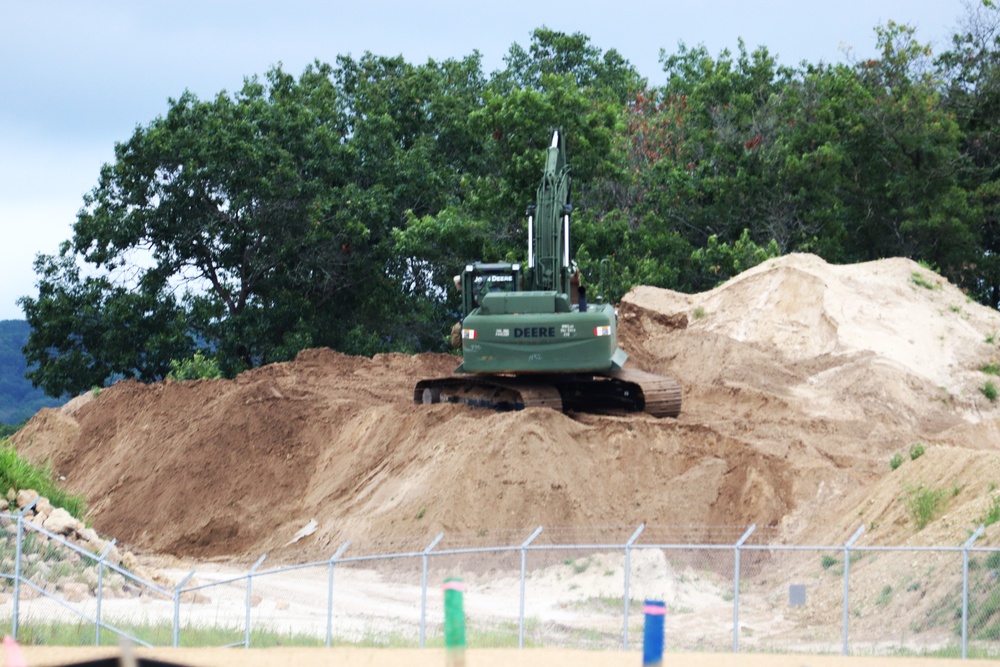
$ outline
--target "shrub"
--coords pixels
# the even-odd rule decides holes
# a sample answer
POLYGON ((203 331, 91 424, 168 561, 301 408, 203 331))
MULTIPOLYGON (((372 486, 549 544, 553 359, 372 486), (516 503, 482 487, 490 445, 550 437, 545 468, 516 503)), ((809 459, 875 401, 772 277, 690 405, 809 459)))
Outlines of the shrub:
POLYGON ((907 512, 913 520, 918 530, 922 529, 944 509, 950 490, 932 489, 922 483, 915 487, 907 487, 904 502, 907 512))
POLYGON ((216 379, 222 377, 218 362, 214 357, 208 357, 198 350, 190 359, 181 361, 175 360, 170 361, 171 370, 168 374, 168 378, 180 381, 202 379, 216 379))
POLYGON ((998 391, 996 385, 992 381, 988 381, 980 388, 980 392, 991 402, 995 402, 998 397, 998 391))
POLYGON ((901 466, 903 462, 903 455, 897 452, 890 459, 889 463, 891 470, 895 470, 901 466))
POLYGON ((909 455, 911 460, 915 460, 921 456, 925 453, 925 449, 923 444, 919 442, 912 444, 909 450, 909 455))

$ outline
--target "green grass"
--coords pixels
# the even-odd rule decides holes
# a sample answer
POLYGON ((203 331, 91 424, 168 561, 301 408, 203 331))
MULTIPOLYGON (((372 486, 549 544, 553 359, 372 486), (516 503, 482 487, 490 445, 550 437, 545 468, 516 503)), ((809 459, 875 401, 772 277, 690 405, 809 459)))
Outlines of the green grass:
POLYGON ((892 586, 888 584, 884 586, 875 602, 876 606, 883 607, 888 605, 891 601, 893 593, 893 589, 892 586))
POLYGON ((891 470, 895 470, 899 468, 902 464, 904 460, 901 453, 897 452, 890 459, 889 463, 891 470))
MULTIPOLYGON (((604 596, 594 596, 583 599, 574 601, 568 604, 572 609, 592 612, 604 614, 622 615, 624 606, 624 597, 604 596)), ((642 614, 643 604, 637 600, 631 600, 629 606, 630 614, 642 614)))
MULTIPOLYGON (((95 645, 95 625, 85 622, 23 621, 19 626, 18 641, 24 645, 81 646, 95 645)), ((179 634, 179 647, 218 647, 243 642, 245 635, 243 626, 182 628, 179 634)), ((468 646, 479 648, 512 648, 518 646, 518 622, 502 622, 488 627, 469 626, 466 634, 468 646)), ((325 645, 325 638, 309 634, 251 628, 250 647, 265 648, 286 646, 303 647, 319 647, 325 645)), ((405 648, 420 646, 418 637, 396 632, 377 632, 373 630, 358 639, 333 637, 332 644, 338 646, 405 648)), ((156 646, 171 646, 173 641, 173 627, 169 620, 150 624, 110 622, 127 634, 156 646)), ((538 644, 530 635, 538 633, 542 623, 536 618, 525 618, 525 647, 533 647, 538 644)), ((101 646, 118 646, 121 640, 118 634, 106 628, 101 633, 101 646)), ((428 636, 425 643, 429 647, 444 647, 444 636, 428 636)), ((0 621, 9 628, 10 619, 0 621)))
POLYGON ((86 509, 84 497, 67 493, 57 485, 50 465, 36 466, 20 456, 7 439, 0 439, 0 494, 11 488, 16 491, 24 489, 32 489, 50 500, 53 506, 65 508, 74 517, 82 517, 86 509))
MULTIPOLYGON (((73 646, 95 645, 95 626, 88 622, 28 621, 19 625, 18 642, 27 645, 73 646)), ((217 627, 181 628, 179 635, 179 645, 185 647, 205 647, 222 646, 244 641, 244 631, 242 627, 217 627)), ((321 646, 325 644, 324 638, 302 633, 286 633, 265 629, 251 629, 251 646, 263 648, 283 646, 321 646)), ((171 646, 173 641, 173 625, 168 621, 149 624, 113 622, 109 623, 130 635, 156 646, 171 646)), ((120 641, 119 634, 105 628, 101 634, 101 646, 118 646, 120 641)))
POLYGON ((589 558, 578 560, 568 558, 564 560, 564 564, 570 566, 576 574, 582 573, 588 569, 593 562, 591 558, 589 558))
POLYGON ((702 306, 697 306, 693 311, 693 315, 696 320, 702 319, 706 316, 706 312, 702 306))
POLYGON ((912 272, 911 279, 915 285, 931 290, 940 289, 940 285, 931 283, 919 272, 912 272))
POLYGON ((1000 365, 994 362, 990 362, 990 363, 983 365, 980 369, 982 373, 993 375, 1000 375, 1000 365))
POLYGON ((919 442, 912 444, 909 450, 909 455, 911 460, 915 460, 920 457, 925 453, 925 448, 923 444, 919 442))
POLYGON ((995 495, 991 495, 989 506, 983 515, 978 518, 975 523, 978 525, 990 526, 1000 520, 1000 496, 995 495))

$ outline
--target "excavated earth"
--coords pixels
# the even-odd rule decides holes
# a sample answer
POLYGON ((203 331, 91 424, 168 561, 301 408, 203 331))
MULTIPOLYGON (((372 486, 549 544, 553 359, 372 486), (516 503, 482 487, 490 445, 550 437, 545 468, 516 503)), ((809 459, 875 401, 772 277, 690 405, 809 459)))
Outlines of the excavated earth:
POLYGON ((543 408, 505 414, 453 405, 413 406, 411 388, 417 379, 451 373, 458 358, 444 354, 351 357, 326 349, 304 350, 294 362, 269 365, 227 380, 141 384, 130 380, 39 413, 13 438, 19 451, 36 461, 49 460, 70 490, 87 496, 93 526, 139 552, 244 559, 264 552, 291 560, 326 557, 344 540, 392 548, 420 535, 419 545, 438 532, 527 535, 533 527, 712 526, 737 532, 753 523, 772 540, 803 544, 840 544, 862 525, 869 544, 960 544, 990 508, 1000 477, 1000 410, 981 391, 990 380, 1000 387, 1000 378, 981 369, 1000 362, 1000 314, 975 303, 938 275, 904 258, 838 267, 807 254, 769 260, 708 292, 693 295, 637 286, 620 303, 620 341, 635 368, 675 376, 684 388, 682 415, 676 420, 637 415, 560 414, 543 408), (904 500, 918 486, 951 489, 946 506, 925 529, 918 530, 904 500), (314 534, 288 544, 312 518, 318 523, 314 534), (904 462, 893 471, 888 462, 898 452, 904 462), (926 452, 911 461, 912 446, 926 452))

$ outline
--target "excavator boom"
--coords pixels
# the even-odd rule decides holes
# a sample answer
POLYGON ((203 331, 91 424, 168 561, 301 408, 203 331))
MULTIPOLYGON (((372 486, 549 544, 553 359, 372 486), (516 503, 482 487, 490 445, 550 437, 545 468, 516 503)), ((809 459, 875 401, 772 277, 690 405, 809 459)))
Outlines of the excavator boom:
POLYGON ((617 311, 599 297, 591 304, 570 256, 570 172, 562 133, 555 131, 545 156, 545 165, 534 205, 527 209, 528 257, 526 270, 522 272, 520 264, 476 263, 467 266, 457 281, 462 292, 463 316, 460 329, 463 360, 453 377, 418 381, 413 396, 417 403, 458 402, 498 409, 520 409, 531 407, 603 412, 611 410, 644 411, 657 416, 678 416, 680 409, 680 388, 675 379, 623 368, 628 356, 617 344, 617 311))

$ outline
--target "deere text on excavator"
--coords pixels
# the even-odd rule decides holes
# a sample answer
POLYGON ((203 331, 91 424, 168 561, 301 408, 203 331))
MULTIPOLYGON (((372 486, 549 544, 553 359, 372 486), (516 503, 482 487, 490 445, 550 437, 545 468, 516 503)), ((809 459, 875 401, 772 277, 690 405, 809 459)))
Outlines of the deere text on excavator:
POLYGON ((457 402, 500 410, 546 407, 558 410, 592 412, 642 411, 658 417, 677 417, 681 406, 681 388, 674 378, 623 368, 627 355, 617 344, 617 312, 599 296, 589 304, 586 288, 579 284, 579 275, 570 259, 570 174, 563 137, 557 130, 546 152, 545 166, 535 205, 527 210, 528 253, 526 270, 516 263, 469 263, 457 280, 462 297, 461 346, 464 359, 451 377, 419 380, 414 388, 415 403, 457 402))

